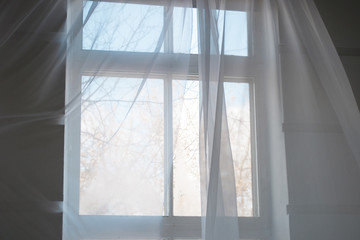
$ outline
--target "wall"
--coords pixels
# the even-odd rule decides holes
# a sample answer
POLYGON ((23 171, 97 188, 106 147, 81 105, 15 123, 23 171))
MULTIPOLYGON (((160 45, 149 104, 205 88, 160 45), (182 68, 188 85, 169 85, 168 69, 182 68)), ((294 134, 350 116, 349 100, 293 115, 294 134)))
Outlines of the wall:
MULTIPOLYGON (((283 59, 284 78, 288 83, 284 84, 285 131, 289 193, 289 205, 287 210, 289 215, 291 240, 350 239, 360 239, 360 191, 359 187, 360 177, 360 170, 349 150, 332 108, 318 108, 318 103, 329 105, 328 98, 321 88, 320 83, 315 81, 312 89, 305 89, 310 85, 301 74, 294 74, 301 64, 293 59, 290 53, 285 53, 283 59), (310 129, 316 124, 318 131, 314 132, 310 129), (288 71, 289 67, 295 67, 292 72, 288 71), (309 106, 301 109, 298 106, 309 106)), ((360 87, 359 83, 360 71, 360 59, 359 55, 360 43, 360 35, 356 23, 360 21, 356 6, 349 1, 333 1, 315 0, 316 3, 336 47, 346 70, 359 105, 360 101, 360 87)), ((316 74, 310 66, 306 66, 309 70, 309 78, 316 79, 316 74)))
POLYGON ((66 17, 66 1, 58 0, 39 1, 35 0, 22 1, 18 0, 8 0, 0 3, 0 64, 0 191, 0 240, 14 240, 21 239, 38 240, 61 239, 62 233, 62 225, 61 202, 63 198, 63 138, 64 130, 61 120, 64 107, 65 67, 64 25, 66 17))
POLYGON ((337 49, 347 73, 356 98, 359 107, 360 104, 360 31, 357 24, 360 22, 360 16, 358 10, 358 1, 352 0, 344 1, 313 0, 317 6, 322 18, 337 49))

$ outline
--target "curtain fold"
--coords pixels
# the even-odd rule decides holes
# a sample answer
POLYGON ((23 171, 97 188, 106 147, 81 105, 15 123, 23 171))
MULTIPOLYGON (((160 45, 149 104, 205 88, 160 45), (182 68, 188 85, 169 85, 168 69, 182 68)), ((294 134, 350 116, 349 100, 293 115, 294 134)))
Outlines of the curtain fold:
MULTIPOLYGON (((296 34, 305 50, 311 64, 315 70, 317 75, 334 111, 335 112, 348 144, 357 163, 360 167, 360 151, 358 147, 360 140, 360 113, 346 73, 339 57, 330 37, 313 1, 279 1, 280 11, 290 15, 288 20, 291 21, 296 29, 296 34)), ((295 49, 298 53, 303 50, 295 49)))
POLYGON ((199 68, 201 87, 200 140, 200 160, 202 184, 202 202, 203 214, 202 235, 203 239, 239 239, 237 215, 236 193, 234 169, 228 128, 225 102, 224 85, 224 53, 225 39, 226 1, 197 1, 198 18, 199 28, 199 68))

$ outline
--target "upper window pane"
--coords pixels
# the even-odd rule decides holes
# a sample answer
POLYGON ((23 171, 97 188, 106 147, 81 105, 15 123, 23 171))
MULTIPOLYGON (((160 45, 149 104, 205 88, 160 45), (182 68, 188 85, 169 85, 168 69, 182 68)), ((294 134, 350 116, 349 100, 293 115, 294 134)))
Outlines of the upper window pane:
POLYGON ((225 55, 248 56, 248 40, 247 17, 247 13, 242 11, 226 11, 225 22, 225 47, 224 51, 225 55))
POLYGON ((173 13, 173 23, 174 35, 173 39, 174 51, 176 53, 185 53, 198 54, 198 31, 197 14, 197 10, 194 8, 185 8, 175 7, 173 13))
POLYGON ((84 25, 83 30, 83 49, 88 50, 124 51, 143 52, 149 52, 160 51, 163 49, 157 49, 158 42, 162 46, 161 34, 163 29, 164 13, 164 8, 161 6, 134 4, 108 2, 84 1, 83 18, 84 25))
MULTIPOLYGON (((218 19, 217 22, 219 31, 224 31, 223 25, 225 25, 225 34, 224 53, 225 55, 244 56, 248 56, 248 28, 247 13, 243 11, 231 11, 227 10, 225 11, 216 11, 218 19), (224 17, 225 19, 225 24, 224 23, 224 17)), ((199 53, 198 46, 198 31, 197 10, 192 8, 185 8, 175 7, 173 14, 174 21, 173 19, 174 36, 173 40, 175 53, 186 53, 197 54, 199 53)))
MULTIPOLYGON (((83 49, 88 50, 120 51, 137 52, 163 52, 165 41, 168 41, 168 45, 173 46, 173 52, 178 53, 185 53, 198 54, 198 31, 197 10, 193 8, 174 7, 173 12, 173 24, 168 26, 173 30, 164 29, 165 14, 163 6, 136 4, 113 2, 89 1, 84 1, 83 16, 83 23, 84 23, 82 39, 83 49), (161 34, 166 32, 174 35, 170 38, 163 38, 161 34)), ((248 56, 248 30, 247 13, 243 11, 233 11, 227 10, 219 15, 217 22, 219 31, 223 31, 223 21, 225 12, 225 45, 224 51, 225 55, 248 56)))

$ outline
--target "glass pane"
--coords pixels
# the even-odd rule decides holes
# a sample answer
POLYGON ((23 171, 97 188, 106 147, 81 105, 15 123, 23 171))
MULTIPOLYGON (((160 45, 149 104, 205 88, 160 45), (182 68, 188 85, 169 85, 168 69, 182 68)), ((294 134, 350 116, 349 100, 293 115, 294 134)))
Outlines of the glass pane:
POLYGON ((201 216, 200 199, 200 185, 199 162, 199 81, 185 80, 174 80, 173 83, 173 154, 173 173, 174 195, 173 199, 174 205, 174 215, 179 216, 201 216))
POLYGON ((225 47, 224 51, 225 55, 248 56, 248 37, 247 20, 247 16, 246 12, 240 11, 226 11, 225 32, 225 47))
POLYGON ((83 76, 82 81, 81 129, 80 198, 80 214, 101 215, 163 215, 164 197, 164 127, 163 80, 155 79, 147 79, 144 83, 143 79, 137 78, 93 77, 83 76))
POLYGON ((175 7, 173 13, 173 23, 174 35, 173 39, 174 47, 174 53, 185 53, 198 54, 198 45, 197 14, 197 10, 192 8, 185 8, 175 7))
MULTIPOLYGON (((198 54, 198 33, 197 10, 192 8, 183 8, 175 7, 173 15, 174 41, 174 53, 185 53, 198 54)), ((231 11, 227 10, 225 13, 225 44, 224 53, 225 55, 248 56, 248 40, 247 17, 247 13, 243 11, 231 11)), ((218 17, 218 30, 222 33, 224 22, 223 23, 224 16, 224 11, 217 11, 218 17)))
POLYGON ((107 2, 84 1, 83 20, 85 25, 83 29, 83 49, 90 50, 124 51, 147 52, 154 52, 159 41, 162 46, 162 39, 160 39, 163 28, 164 14, 164 8, 161 6, 107 2))
POLYGON ((224 83, 226 108, 229 133, 231 147, 234 164, 235 177, 236 181, 237 206, 238 212, 238 216, 253 216, 252 168, 251 143, 251 127, 250 108, 249 85, 248 83, 227 82, 224 83))

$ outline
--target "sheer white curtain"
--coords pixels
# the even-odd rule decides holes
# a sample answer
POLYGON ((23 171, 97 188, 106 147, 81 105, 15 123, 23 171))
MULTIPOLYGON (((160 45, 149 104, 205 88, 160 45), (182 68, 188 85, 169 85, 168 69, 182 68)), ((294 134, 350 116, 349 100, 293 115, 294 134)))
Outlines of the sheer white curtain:
MULTIPOLYGON (((304 73, 315 71, 317 77, 321 85, 319 88, 322 88, 328 98, 329 104, 334 111, 337 119, 335 122, 340 125, 344 135, 355 159, 360 167, 360 155, 358 146, 360 134, 360 116, 356 102, 348 78, 329 35, 313 1, 279 1, 280 10, 284 16, 283 22, 288 20, 289 24, 286 30, 286 34, 289 42, 289 47, 293 48, 294 54, 297 54, 297 59, 301 59, 304 65, 310 65, 313 70, 309 70, 301 69, 304 73), (307 57, 300 57, 303 52, 307 57)), ((325 103, 324 106, 318 106, 326 108, 325 103)))
MULTIPOLYGON (((145 181, 150 189, 154 187, 154 177, 159 184, 156 191, 136 194, 131 185, 137 185, 146 188, 143 182, 145 175, 129 177, 126 171, 116 171, 117 177, 109 178, 109 172, 104 172, 108 177, 97 175, 100 180, 93 187, 77 186, 85 192, 93 190, 91 199, 97 201, 121 198, 124 193, 134 204, 148 196, 146 215, 172 214, 177 211, 174 183, 177 161, 169 163, 163 159, 181 156, 181 147, 168 149, 173 142, 182 143, 177 137, 184 133, 170 133, 165 122, 177 116, 173 111, 176 107, 185 108, 185 102, 172 106, 160 99, 175 93, 171 87, 161 80, 163 73, 170 74, 170 78, 189 81, 189 75, 195 75, 198 92, 192 105, 199 105, 199 109, 191 111, 199 116, 199 124, 191 127, 188 137, 199 128, 199 138, 194 137, 195 147, 191 153, 200 156, 193 159, 199 161, 201 185, 192 192, 201 191, 202 235, 203 239, 239 239, 238 199, 232 146, 229 126, 224 85, 227 77, 255 78, 255 109, 252 127, 256 130, 252 147, 258 155, 258 161, 267 161, 274 172, 258 170, 256 164, 251 167, 260 174, 254 178, 269 178, 278 170, 273 162, 284 157, 285 149, 281 128, 286 132, 292 129, 309 132, 317 132, 340 125, 355 158, 359 159, 357 144, 359 137, 359 113, 344 70, 316 9, 312 1, 243 1, 217 0, 177 1, 168 1, 144 3, 140 1, 106 5, 102 2, 87 2, 83 7, 74 3, 75 19, 70 27, 76 39, 70 43, 69 59, 78 59, 73 70, 69 70, 72 78, 79 78, 84 72, 88 76, 77 89, 68 95, 68 118, 79 110, 80 97, 83 105, 88 96, 94 96, 105 80, 98 79, 107 75, 133 82, 135 89, 127 98, 119 100, 129 102, 115 132, 111 129, 103 139, 104 149, 99 156, 104 162, 106 157, 115 159, 120 150, 109 150, 111 142, 134 137, 122 131, 123 123, 128 129, 139 117, 131 111, 142 111, 138 101, 154 101, 161 105, 161 109, 148 106, 153 114, 148 117, 144 117, 143 121, 150 122, 149 129, 160 128, 150 134, 159 138, 149 147, 160 152, 146 151, 142 153, 155 160, 162 170, 154 168, 157 178, 150 174, 145 181), (247 53, 233 62, 226 52, 227 44, 234 42, 241 46, 241 40, 232 37, 236 22, 230 29, 225 26, 233 19, 227 16, 231 11, 240 10, 247 13, 248 40, 247 53), (119 190, 119 195, 107 193, 118 190, 103 187, 110 182, 124 182, 118 186, 129 190, 119 190), (140 18, 130 16, 137 6, 140 13, 140 18), (143 97, 143 90, 155 93, 143 97), (159 200, 158 193, 165 194, 165 200, 159 200), (159 83, 150 84, 157 78, 159 83), (93 189, 104 189, 100 193, 93 189), (75 14, 83 12, 83 17, 75 14), (292 97, 293 91, 299 94, 292 97), (164 145, 166 150, 160 154, 164 145), (111 51, 107 55, 102 51, 111 51), (112 74, 117 71, 122 73, 112 74)), ((277 194, 264 188, 272 186, 253 182, 252 191, 260 191, 259 195, 277 194)), ((102 93, 111 95, 110 89, 121 88, 115 83, 102 93)), ((282 207, 286 208, 286 190, 280 193, 284 199, 282 207)), ((271 209, 262 212, 271 222, 271 209)), ((134 159, 141 157, 134 148, 131 153, 134 159)), ((277 181, 286 182, 285 173, 277 181)), ((285 160, 281 160, 281 168, 285 169, 285 160)), ((266 197, 257 201, 268 201, 271 197, 266 197)), ((159 220, 157 227, 161 229, 163 222, 159 220)), ((68 158, 80 158, 77 153, 68 158)), ((260 203, 260 210, 268 204, 260 203)), ((81 210, 81 206, 72 206, 76 210, 81 210)), ((86 214, 96 214, 100 209, 86 214)), ((132 167, 125 164, 120 168, 132 167)), ((82 113, 82 120, 88 115, 82 113)), ((86 173, 79 176, 86 179, 86 173)), ((81 120, 82 127, 87 124, 81 120)), ((122 88, 129 88, 126 83, 122 88)), ((259 203, 252 199, 254 205, 259 203)), ((90 201, 89 206, 96 204, 90 201)), ((287 147, 292 147, 290 142, 287 147)))
POLYGON ((198 18, 199 26, 199 72, 201 84, 201 104, 200 127, 200 154, 202 198, 202 216, 204 216, 202 228, 202 235, 203 239, 219 239, 223 238, 232 239, 239 239, 237 216, 236 191, 235 180, 232 155, 228 127, 225 103, 224 84, 224 61, 225 41, 226 1, 197 1, 198 18))
MULTIPOLYGON (((146 11, 142 19, 132 19, 128 27, 136 29, 132 32, 120 26, 123 35, 131 35, 127 38, 118 34, 115 16, 106 21, 100 20, 107 14, 117 15, 109 8, 101 8, 102 2, 89 2, 76 10, 86 13, 83 18, 77 16, 77 27, 70 25, 70 29, 82 29, 75 34, 82 34, 83 42, 89 51, 79 58, 77 54, 83 55, 70 45, 70 58, 79 59, 78 68, 87 68, 83 65, 92 65, 89 78, 68 100, 68 119, 76 110, 80 101, 75 98, 82 98, 84 103, 84 84, 89 86, 104 74, 104 69, 113 69, 115 65, 119 72, 128 72, 135 73, 138 82, 134 85, 137 90, 130 94, 124 117, 115 133, 110 131, 111 138, 105 143, 110 145, 113 138, 117 133, 122 132, 119 141, 126 136, 120 129, 128 117, 133 124, 138 115, 131 116, 131 111, 136 110, 138 101, 158 101, 165 110, 151 107, 151 113, 158 111, 158 121, 163 123, 174 116, 168 112, 172 107, 161 101, 163 88, 170 87, 165 84, 152 84, 156 74, 162 73, 182 75, 185 81, 189 75, 197 75, 199 95, 194 96, 199 100, 189 104, 199 104, 199 109, 192 113, 199 116, 199 138, 194 140, 199 149, 193 150, 192 154, 199 155, 195 160, 199 161, 200 173, 202 232, 202 239, 239 239, 239 226, 236 183, 233 154, 226 107, 224 85, 230 72, 236 72, 235 77, 255 77, 255 95, 256 109, 253 113, 257 122, 253 126, 256 131, 255 139, 258 144, 252 146, 258 154, 258 160, 263 161, 267 158, 270 167, 277 158, 284 158, 285 146, 292 148, 291 143, 284 143, 280 126, 284 120, 283 128, 285 132, 295 129, 308 132, 317 132, 340 125, 354 157, 359 163, 360 155, 357 145, 360 140, 360 116, 347 78, 340 61, 313 2, 309 1, 234 1, 218 0, 172 1, 156 3, 128 2, 115 11, 125 10, 129 11, 137 4, 150 4, 146 11), (227 16, 233 5, 242 5, 241 10, 247 13, 249 31, 248 52, 243 61, 231 61, 226 53, 226 44, 232 41, 241 43, 240 39, 228 39, 234 29, 225 28, 230 20, 227 16), (97 54, 90 50, 107 51, 121 51, 123 56, 97 54), (141 96, 144 89, 155 92, 155 95, 141 96), (141 58, 133 57, 130 52, 136 52, 141 58), (154 6, 162 6, 161 12, 154 6), (152 15, 146 16, 150 11, 154 11, 152 15), (296 90, 298 95, 290 96, 296 90), (165 19, 163 23, 159 17, 165 19)), ((157 181, 161 182, 156 191, 166 195, 165 200, 155 200, 159 196, 149 199, 150 215, 172 214, 177 209, 173 186, 176 162, 167 163, 157 152, 144 152, 157 161, 161 168, 157 181), (161 186, 171 184, 164 190, 161 186)), ((132 184, 147 187, 141 182, 136 181, 145 175, 129 179, 119 177, 99 181, 97 188, 103 188, 107 181, 124 181, 129 190, 120 192, 136 203, 136 198, 150 197, 151 193, 133 195, 132 184)), ((158 136, 170 134, 170 137, 153 142, 152 149, 165 146, 178 141, 179 132, 174 135, 158 125, 160 133, 152 133, 158 136)), ((166 159, 175 153, 181 155, 178 150, 170 148, 163 153, 166 159)), ((257 177, 271 177, 273 173, 261 170, 257 177)), ((157 228, 162 229, 163 220, 158 220, 157 228)), ((150 174, 145 182, 152 182, 154 177, 150 174)), ((145 121, 154 121, 154 115, 150 115, 145 121)), ((266 190, 259 195, 273 194, 266 190)), ((103 155, 113 155, 119 154, 115 151, 103 155)), ((273 219, 268 208, 268 220, 273 219)), ((195 123, 191 131, 198 131, 195 123)), ((285 174, 278 181, 286 181, 285 174)), ((93 192, 100 197, 107 194, 93 192)), ((115 193, 107 198, 118 198, 115 193)), ((260 187, 251 190, 260 191, 264 190, 260 187)), ((121 175, 127 176, 126 172, 121 171, 121 175)), ((282 197, 287 198, 285 189, 282 197)), ((150 124, 148 128, 153 128, 155 124, 150 124)), ((283 169, 286 161, 281 161, 283 169)), ((328 141, 325 137, 319 141, 328 141)), ((97 95, 94 91, 89 95, 97 95)), ((184 107, 185 101, 180 106, 184 107)))
MULTIPOLYGON (((360 115, 346 74, 313 1, 307 0, 115 0, 94 1, 68 0, 66 35, 61 41, 61 46, 66 46, 66 81, 65 109, 36 112, 40 105, 48 106, 50 95, 47 90, 57 87, 58 70, 61 66, 57 55, 43 67, 46 75, 40 74, 34 85, 24 82, 19 91, 25 89, 29 92, 29 109, 36 110, 14 115, 5 109, 1 119, 8 125, 0 128, 4 132, 48 120, 59 119, 59 112, 65 112, 63 239, 199 239, 288 239, 288 221, 285 208, 288 203, 287 182, 286 162, 294 163, 310 143, 319 158, 325 161, 329 145, 344 152, 344 156, 355 160, 360 167, 360 115), (323 132, 337 132, 339 136, 329 139, 323 132), (8 124, 9 119, 16 119, 16 124, 8 124)), ((36 12, 37 4, 22 16, 1 39, 0 47, 6 46, 16 32, 26 25, 26 20, 36 12)), ((26 184, 31 201, 47 202, 40 190, 26 184)), ((35 17, 37 26, 30 26, 39 32, 47 23, 43 16, 35 17)), ((30 43, 37 40, 28 39, 28 43, 21 46, 19 56, 33 50, 30 43)), ((46 205, 47 212, 59 212, 58 206, 46 205)), ((20 175, 14 174, 14 182, 22 185, 24 181, 20 175)), ((52 131, 46 128, 39 134, 44 136, 52 131)), ((15 195, 6 187, 10 201, 15 195)), ((8 64, 1 64, 0 69, 8 71, 8 64)), ((10 89, 13 84, 6 81, 3 86, 10 89)), ((44 142, 33 142, 38 147, 44 142)))
MULTIPOLYGON (((95 228, 105 224, 93 225, 86 215, 95 215, 109 223, 111 218, 105 215, 131 215, 113 222, 118 225, 127 220, 136 221, 133 215, 138 216, 138 222, 147 221, 144 216, 202 216, 202 237, 208 239, 239 239, 238 220, 239 205, 242 216, 254 216, 257 203, 254 199, 257 189, 255 178, 256 168, 253 153, 255 146, 253 115, 253 100, 249 82, 243 82, 233 79, 252 78, 252 74, 240 72, 234 75, 235 64, 224 69, 224 60, 231 50, 242 63, 242 70, 250 63, 250 26, 252 1, 232 1, 229 5, 224 1, 99 2, 95 1, 75 1, 69 6, 71 11, 69 28, 73 38, 70 42, 68 64, 66 169, 65 176, 70 182, 66 183, 65 190, 67 196, 64 228, 67 237, 83 238, 95 228), (236 186, 232 153, 240 153, 239 163, 245 166, 237 171, 244 177, 237 179, 243 186, 236 186), (230 77, 234 87, 246 92, 233 91, 241 96, 227 94, 227 103, 224 89, 226 77, 230 77), (231 145, 227 117, 232 116, 233 131, 232 136, 236 141, 231 145), (243 39, 232 39, 226 36, 226 28, 229 34, 239 32, 243 39), (238 116, 227 115, 226 106, 233 108, 228 113, 235 112, 238 116), (199 209, 190 212, 184 210, 192 205, 199 209), (122 105, 105 105, 111 102, 126 102, 122 105), (186 110, 192 114, 182 115, 177 109, 186 110), (188 206, 182 207, 178 200, 179 196, 188 206), (228 10, 233 12, 233 17, 226 18, 228 10), (238 25, 238 29, 233 30, 228 27, 238 25), (230 97, 241 103, 231 103, 230 97), (108 129, 99 130, 94 124, 108 129), (190 176, 186 176, 189 171, 196 172, 190 176), (77 212, 86 216, 77 218, 77 212), (185 168, 185 164, 191 164, 192 168, 185 168), (147 175, 149 168, 154 173, 147 175), (177 97, 183 100, 178 104, 177 97), (193 95, 188 94, 189 88, 193 95), (127 129, 132 129, 130 135, 127 129)), ((161 229, 167 229, 167 222, 163 218, 155 217, 150 220, 157 226, 150 233, 161 238, 161 229)), ((116 237, 117 230, 111 230, 116 237)), ((187 220, 179 218, 180 222, 187 220)), ((112 236, 108 233, 103 236, 112 236)))

